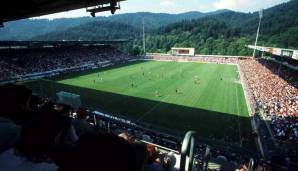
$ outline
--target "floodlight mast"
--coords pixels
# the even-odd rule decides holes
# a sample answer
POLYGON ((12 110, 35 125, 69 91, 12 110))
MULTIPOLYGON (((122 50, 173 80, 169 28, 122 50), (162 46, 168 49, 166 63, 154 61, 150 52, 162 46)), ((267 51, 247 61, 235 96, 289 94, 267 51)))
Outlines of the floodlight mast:
POLYGON ((261 22, 263 15, 263 10, 262 8, 259 12, 259 22, 256 36, 254 48, 253 54, 253 58, 255 58, 256 49, 259 35, 259 33, 261 22))
POLYGON ((143 46, 144 56, 146 56, 146 43, 145 30, 145 25, 144 18, 142 19, 143 29, 143 46))

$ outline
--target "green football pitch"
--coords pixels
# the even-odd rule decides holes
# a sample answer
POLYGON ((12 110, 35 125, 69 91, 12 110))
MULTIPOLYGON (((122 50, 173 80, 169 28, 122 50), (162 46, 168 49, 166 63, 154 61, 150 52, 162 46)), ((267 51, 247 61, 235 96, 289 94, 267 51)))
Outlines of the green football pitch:
POLYGON ((248 111, 241 83, 239 80, 237 65, 208 64, 148 61, 139 61, 100 69, 65 75, 51 80, 39 80, 33 84, 28 83, 28 85, 40 93, 52 95, 59 91, 66 91, 81 95, 82 102, 85 106, 97 108, 103 112, 109 113, 115 115, 121 115, 136 121, 143 122, 149 124, 153 127, 182 133, 188 130, 193 130, 197 131, 198 136, 209 140, 238 145, 247 145, 252 143, 250 120, 248 116, 248 111))

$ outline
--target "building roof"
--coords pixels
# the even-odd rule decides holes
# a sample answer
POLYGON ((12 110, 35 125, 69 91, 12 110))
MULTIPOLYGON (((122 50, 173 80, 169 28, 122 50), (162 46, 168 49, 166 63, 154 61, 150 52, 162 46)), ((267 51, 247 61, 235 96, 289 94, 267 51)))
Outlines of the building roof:
POLYGON ((194 50, 196 48, 181 48, 173 47, 170 49, 175 50, 187 50, 185 49, 190 50, 194 50))

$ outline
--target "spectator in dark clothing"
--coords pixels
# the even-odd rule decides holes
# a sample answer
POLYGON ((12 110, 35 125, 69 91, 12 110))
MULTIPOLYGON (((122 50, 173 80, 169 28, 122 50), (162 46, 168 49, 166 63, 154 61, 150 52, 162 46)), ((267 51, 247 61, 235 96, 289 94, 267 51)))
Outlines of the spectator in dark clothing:
POLYGON ((0 116, 13 120, 16 123, 20 124, 25 121, 24 120, 28 119, 28 115, 30 114, 30 101, 32 93, 32 91, 24 86, 20 85, 7 84, 7 85, 0 86, 0 107, 1 111, 0 116))
POLYGON ((80 137, 77 143, 73 148, 69 149, 63 151, 59 150, 60 153, 54 153, 53 159, 58 165, 62 171, 71 171, 76 170, 83 171, 87 170, 90 171, 94 170, 113 171, 138 171, 142 170, 143 164, 146 158, 146 150, 144 146, 138 145, 134 145, 130 144, 125 140, 116 136, 108 134, 85 134, 80 137))
POLYGON ((46 107, 35 113, 27 122, 22 125, 22 129, 20 137, 20 141, 17 143, 16 148, 19 153, 29 159, 35 161, 46 159, 48 157, 48 153, 55 144, 63 143, 64 137, 67 136, 69 130, 71 126, 71 122, 69 117, 66 117, 55 111, 50 111, 46 107))
POLYGON ((76 134, 80 137, 81 136, 86 133, 91 133, 95 131, 89 123, 87 122, 88 116, 86 109, 82 107, 80 107, 77 112, 77 118, 73 120, 73 125, 75 129, 76 134))
POLYGON ((166 171, 164 167, 163 166, 162 162, 160 158, 160 156, 158 152, 154 146, 149 144, 147 145, 148 157, 147 163, 144 167, 144 170, 147 171, 166 171))
MULTIPOLYGON (((33 111, 28 119, 22 121, 21 126, 20 135, 17 142, 12 148, 7 150, 0 155, 0 170, 19 170, 24 171, 28 170, 41 171, 54 171, 58 168, 51 160, 50 155, 54 149, 58 146, 63 145, 64 136, 67 136, 71 125, 70 118, 65 116, 64 114, 54 110, 53 104, 49 103, 37 110, 33 111)), ((22 115, 16 115, 22 117, 22 115)), ((19 118, 14 118, 17 120, 19 118)))

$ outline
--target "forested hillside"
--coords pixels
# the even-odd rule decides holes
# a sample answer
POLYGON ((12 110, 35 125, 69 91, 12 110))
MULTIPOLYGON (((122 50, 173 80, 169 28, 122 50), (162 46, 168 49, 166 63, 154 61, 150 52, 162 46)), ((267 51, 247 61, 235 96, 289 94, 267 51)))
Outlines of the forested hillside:
POLYGON ((105 40, 126 39, 132 39, 137 32, 139 32, 139 30, 129 25, 116 22, 106 21, 94 21, 84 24, 83 26, 79 26, 73 27, 72 28, 65 31, 58 32, 54 32, 39 36, 32 38, 32 40, 88 40, 105 40))
MULTIPOLYGON (((157 32, 149 35, 147 38, 147 45, 148 51, 153 52, 166 52, 172 47, 192 47, 196 48, 196 54, 210 54, 233 55, 246 55, 250 52, 244 46, 250 43, 249 39, 246 37, 241 35, 241 31, 237 28, 233 28, 224 22, 214 19, 205 18, 199 20, 185 21, 178 23, 173 24, 161 29, 157 32)), ((136 44, 140 44, 142 42, 138 41, 136 44)))
MULTIPOLYGON (((195 47, 198 54, 211 54, 234 55, 246 55, 251 54, 245 45, 254 43, 259 18, 257 12, 249 14, 230 11, 223 13, 210 16, 195 20, 178 22, 161 28, 153 34, 150 34, 147 38, 147 47, 150 52, 167 52, 172 46, 181 47, 195 47)), ((298 49, 298 0, 292 0, 292 1, 264 10, 260 33, 259 45, 269 46, 298 49)), ((140 39, 137 44, 141 44, 140 39)))
MULTIPOLYGON (((55 29, 44 34, 40 34, 35 36, 31 36, 30 40, 105 40, 126 39, 132 40, 121 48, 127 52, 136 54, 141 52, 142 46, 142 18, 145 21, 147 52, 161 52, 165 53, 169 51, 171 47, 195 47, 197 54, 245 55, 248 55, 252 53, 244 46, 254 42, 259 19, 258 12, 250 13, 243 13, 226 10, 221 10, 209 13, 191 12, 180 14, 165 14, 145 13, 124 14, 107 17, 98 17, 94 19, 88 17, 80 18, 82 24, 74 24, 75 22, 68 24, 69 28, 62 27, 55 29)), ((298 49, 298 0, 293 0, 264 10, 260 33, 259 45, 298 49)), ((0 39, 6 36, 0 34, 0 39)))
POLYGON ((53 32, 59 31, 57 30, 64 31, 72 27, 80 25, 85 23, 89 21, 88 17, 83 17, 79 19, 65 19, 67 18, 53 20, 41 19, 26 19, 4 23, 4 27, 0 29, 0 40, 28 40, 35 36, 42 35, 52 32, 53 32))
POLYGON ((214 12, 206 13, 194 12, 190 12, 178 14, 152 13, 146 12, 135 13, 131 13, 115 15, 107 17, 99 16, 94 18, 90 17, 70 18, 64 18, 51 20, 43 19, 27 19, 15 21, 4 23, 4 27, 0 29, 0 40, 28 40, 38 36, 43 35, 50 33, 62 32, 73 27, 79 26, 86 27, 85 23, 91 23, 86 26, 95 25, 101 26, 103 25, 98 23, 112 22, 116 24, 120 24, 129 25, 136 28, 140 29, 141 27, 142 18, 145 19, 149 30, 155 30, 161 26, 180 21, 184 20, 188 20, 195 19, 206 16, 220 13, 226 10, 220 10, 214 12))

